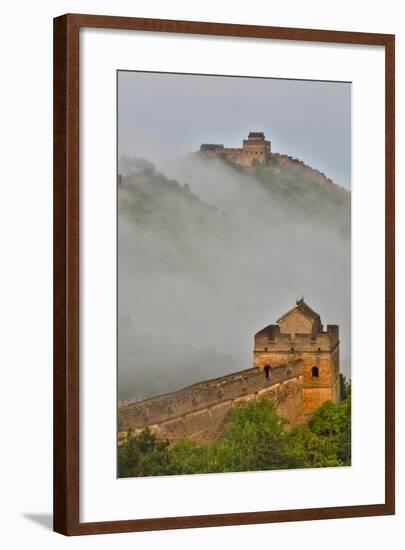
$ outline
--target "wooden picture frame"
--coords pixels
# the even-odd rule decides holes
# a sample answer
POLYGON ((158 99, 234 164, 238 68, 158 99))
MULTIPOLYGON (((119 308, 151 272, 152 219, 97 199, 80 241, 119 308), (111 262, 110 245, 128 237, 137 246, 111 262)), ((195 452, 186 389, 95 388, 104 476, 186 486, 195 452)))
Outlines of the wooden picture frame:
POLYGON ((54 19, 54 530, 65 535, 76 535, 233 525, 386 515, 395 514, 395 447, 394 430, 395 388, 394 359, 394 303, 395 297, 394 274, 395 265, 394 254, 394 55, 394 35, 321 30, 134 18, 90 15, 68 14, 54 19), (299 509, 177 517, 166 517, 90 523, 80 523, 79 464, 79 358, 80 337, 79 298, 80 287, 79 274, 79 148, 79 31, 82 27, 233 37, 244 37, 281 40, 381 46, 385 48, 385 163, 386 218, 385 301, 386 328, 385 343, 385 503, 323 508, 299 509))

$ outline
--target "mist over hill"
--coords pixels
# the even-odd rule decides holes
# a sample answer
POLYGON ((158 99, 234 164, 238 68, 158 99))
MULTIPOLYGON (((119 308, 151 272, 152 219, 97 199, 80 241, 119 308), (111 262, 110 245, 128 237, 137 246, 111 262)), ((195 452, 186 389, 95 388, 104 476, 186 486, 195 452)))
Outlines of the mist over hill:
POLYGON ((245 170, 218 159, 205 159, 190 155, 164 167, 165 174, 161 173, 147 160, 135 158, 121 158, 119 170, 123 177, 118 199, 118 321, 119 399, 139 399, 177 389, 193 382, 252 367, 253 335, 292 307, 296 299, 304 295, 307 303, 321 315, 323 323, 339 324, 341 333, 341 370, 350 375, 350 193, 291 159, 281 165, 272 158, 267 166, 245 170))

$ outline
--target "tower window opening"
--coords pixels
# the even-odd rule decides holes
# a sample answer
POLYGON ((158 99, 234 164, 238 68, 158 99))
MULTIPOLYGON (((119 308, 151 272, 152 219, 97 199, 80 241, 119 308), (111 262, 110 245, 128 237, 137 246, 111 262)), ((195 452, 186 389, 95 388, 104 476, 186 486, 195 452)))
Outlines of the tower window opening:
POLYGON ((318 378, 319 376, 319 371, 318 367, 314 367, 316 366, 312 367, 311 372, 313 378, 318 378))
POLYGON ((266 379, 269 379, 270 377, 270 373, 271 367, 268 365, 267 364, 264 368, 265 376, 266 379))

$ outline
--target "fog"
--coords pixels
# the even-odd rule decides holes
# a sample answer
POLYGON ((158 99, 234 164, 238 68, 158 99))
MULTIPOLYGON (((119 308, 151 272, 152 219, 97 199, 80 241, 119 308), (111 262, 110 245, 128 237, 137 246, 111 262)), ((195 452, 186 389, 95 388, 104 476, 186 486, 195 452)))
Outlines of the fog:
POLYGON ((253 172, 249 174, 236 170, 220 161, 207 161, 191 156, 166 159, 150 158, 165 175, 178 181, 181 187, 166 180, 147 163, 135 158, 121 157, 119 170, 124 176, 124 185, 119 195, 118 236, 118 279, 119 399, 138 399, 176 389, 193 382, 252 367, 254 334, 289 310, 301 296, 319 314, 324 324, 339 324, 341 340, 341 371, 350 375, 350 209, 337 204, 333 193, 329 203, 319 202, 317 193, 310 189, 283 195, 273 192, 278 183, 274 174, 266 187, 262 185, 253 172))
POLYGON ((153 161, 169 160, 188 151, 197 150, 201 143, 222 143, 229 147, 241 147, 242 140, 247 137, 249 131, 263 131, 267 139, 271 141, 272 151, 294 156, 324 172, 337 183, 349 189, 351 184, 351 84, 347 82, 336 82, 229 76, 144 72, 137 71, 118 71, 118 133, 120 154, 143 156, 153 161))

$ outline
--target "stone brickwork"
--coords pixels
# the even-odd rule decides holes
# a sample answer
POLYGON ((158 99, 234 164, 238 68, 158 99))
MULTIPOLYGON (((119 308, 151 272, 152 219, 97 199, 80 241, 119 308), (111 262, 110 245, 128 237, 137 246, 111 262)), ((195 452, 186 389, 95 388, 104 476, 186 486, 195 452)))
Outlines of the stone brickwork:
POLYGON ((200 442, 216 440, 223 432, 225 423, 232 408, 242 406, 265 397, 275 402, 279 413, 290 421, 291 425, 297 425, 308 419, 318 407, 328 400, 339 401, 339 326, 329 324, 324 331, 319 316, 302 300, 297 301, 296 306, 280 318, 276 324, 270 325, 255 334, 253 368, 194 384, 178 391, 118 407, 118 432, 125 432, 130 428, 136 433, 147 427, 160 436, 176 441, 183 438, 190 438, 200 442))
POLYGON ((344 188, 337 185, 321 171, 306 164, 297 158, 281 153, 273 152, 271 148, 271 142, 266 140, 263 132, 250 132, 248 138, 243 141, 242 147, 238 148, 228 148, 221 144, 202 144, 199 151, 195 154, 209 158, 222 158, 234 164, 247 168, 254 166, 256 161, 263 165, 270 160, 272 165, 279 168, 288 167, 298 170, 300 175, 309 177, 313 181, 318 183, 325 188, 332 188, 344 195, 346 201, 350 201, 350 194, 344 188))
POLYGON ((339 328, 335 325, 327 325, 326 331, 323 329, 319 315, 312 311, 303 300, 298 300, 296 306, 280 318, 276 324, 267 326, 255 335, 254 366, 260 369, 270 371, 278 365, 296 359, 301 359, 303 367, 303 383, 304 415, 307 419, 326 400, 338 401, 340 393, 339 384, 339 328))
POLYGON ((250 167, 256 163, 265 164, 271 151, 271 145, 270 141, 265 140, 265 135, 261 132, 250 132, 247 139, 243 140, 243 148, 225 148, 223 144, 202 144, 199 153, 209 157, 221 157, 235 164, 245 167, 250 167))
POLYGON ((135 433, 147 427, 159 435, 173 441, 183 438, 191 438, 200 442, 214 440, 223 432, 224 424, 231 409, 257 400, 263 396, 276 402, 279 413, 286 417, 293 425, 303 423, 303 373, 301 360, 289 360, 288 364, 276 367, 270 373, 254 368, 195 384, 178 391, 120 407, 118 417, 119 431, 127 431, 130 427, 135 433))

